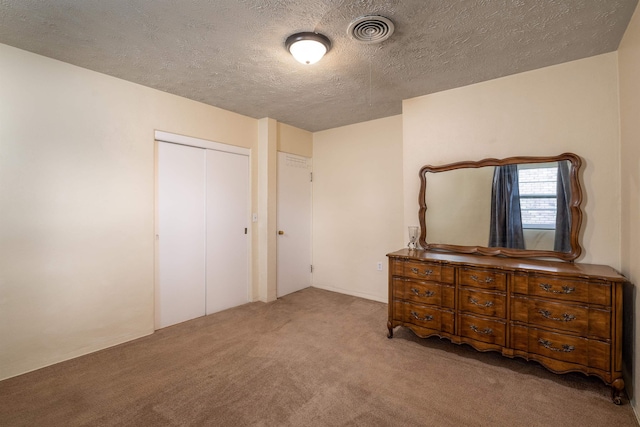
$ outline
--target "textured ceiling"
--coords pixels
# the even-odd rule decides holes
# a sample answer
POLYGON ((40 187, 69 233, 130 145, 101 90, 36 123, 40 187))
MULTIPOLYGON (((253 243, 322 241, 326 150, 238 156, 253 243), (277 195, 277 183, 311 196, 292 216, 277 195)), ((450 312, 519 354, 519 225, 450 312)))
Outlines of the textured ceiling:
POLYGON ((103 73, 256 118, 268 117, 312 132, 401 113, 401 100, 616 50, 639 0, 351 0, 40 0, 0 0, 0 42, 103 73), (334 46, 318 64, 306 66, 295 61, 284 48, 284 41, 290 34, 301 31, 318 31, 329 37, 334 46), (356 42, 347 35, 347 27, 354 18, 369 14, 386 16, 395 23, 395 34, 380 44, 369 45, 356 42))

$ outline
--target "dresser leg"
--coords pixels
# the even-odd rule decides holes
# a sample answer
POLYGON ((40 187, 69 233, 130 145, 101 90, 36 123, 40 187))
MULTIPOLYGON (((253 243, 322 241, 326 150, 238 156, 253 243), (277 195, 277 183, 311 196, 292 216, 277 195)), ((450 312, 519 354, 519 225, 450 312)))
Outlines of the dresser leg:
POLYGON ((393 327, 391 322, 389 320, 387 324, 388 330, 388 336, 386 336, 390 339, 393 338, 393 327))
POLYGON ((622 403, 622 393, 624 389, 624 383, 623 379, 616 379, 611 385, 611 394, 613 403, 617 405, 621 405, 622 403))

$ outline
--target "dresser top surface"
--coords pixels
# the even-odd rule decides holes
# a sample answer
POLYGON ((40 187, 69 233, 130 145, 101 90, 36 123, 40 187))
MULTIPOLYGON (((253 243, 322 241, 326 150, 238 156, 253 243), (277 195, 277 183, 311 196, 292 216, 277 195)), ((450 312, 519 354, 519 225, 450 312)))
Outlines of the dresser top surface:
POLYGON ((610 266, 602 265, 556 261, 488 256, 410 249, 406 248, 386 255, 390 258, 396 258, 434 262, 445 264, 464 265, 499 269, 511 271, 534 271, 563 276, 575 276, 589 278, 595 278, 618 282, 627 282, 626 278, 610 266))

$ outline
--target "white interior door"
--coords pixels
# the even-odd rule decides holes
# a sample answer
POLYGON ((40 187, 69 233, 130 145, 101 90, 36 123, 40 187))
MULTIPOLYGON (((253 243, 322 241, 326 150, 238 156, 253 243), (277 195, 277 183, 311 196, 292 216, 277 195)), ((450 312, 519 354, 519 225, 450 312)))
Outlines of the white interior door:
POLYGON ((197 317, 205 315, 205 150, 163 142, 157 142, 158 167, 157 172, 157 256, 158 264, 155 297, 155 329, 161 328, 197 317))
POLYGON ((286 153, 279 152, 277 162, 277 219, 278 229, 277 252, 277 296, 280 297, 305 288, 311 286, 311 159, 286 153))
POLYGON ((206 313, 209 314, 249 302, 249 258, 248 254, 249 200, 249 156, 212 150, 206 150, 207 174, 207 200, 206 205, 207 227, 206 298, 206 313))

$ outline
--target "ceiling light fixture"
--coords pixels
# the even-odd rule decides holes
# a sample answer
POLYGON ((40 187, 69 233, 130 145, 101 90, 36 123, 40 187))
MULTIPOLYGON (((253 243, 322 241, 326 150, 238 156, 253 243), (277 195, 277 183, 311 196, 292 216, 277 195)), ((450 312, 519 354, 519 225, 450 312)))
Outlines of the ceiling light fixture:
POLYGON ((302 32, 291 35, 287 38, 285 45, 287 49, 297 61, 303 64, 309 65, 317 62, 328 52, 331 47, 331 42, 327 37, 321 34, 313 32, 302 32))

